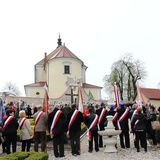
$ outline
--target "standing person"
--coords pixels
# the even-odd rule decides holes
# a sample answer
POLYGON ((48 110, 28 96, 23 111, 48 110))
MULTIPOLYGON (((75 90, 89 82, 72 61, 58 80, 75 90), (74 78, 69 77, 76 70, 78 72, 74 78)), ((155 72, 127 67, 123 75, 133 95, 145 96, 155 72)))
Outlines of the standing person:
POLYGON ((156 118, 155 107, 151 105, 150 107, 149 105, 149 114, 147 116, 147 133, 151 138, 153 142, 154 147, 156 148, 157 144, 155 133, 155 130, 152 129, 151 122, 156 120, 156 118))
POLYGON ((33 117, 35 126, 34 131, 34 136, 35 138, 34 149, 37 153, 38 151, 38 145, 40 141, 41 143, 41 151, 44 152, 45 152, 46 148, 46 134, 48 119, 48 115, 44 112, 42 110, 42 105, 38 105, 37 107, 38 111, 35 113, 33 117))
POLYGON ((93 113, 93 107, 88 107, 89 115, 86 116, 84 122, 86 125, 88 129, 89 143, 89 148, 88 152, 92 152, 93 150, 93 140, 94 138, 95 151, 97 152, 99 151, 98 140, 98 115, 93 113))
POLYGON ((139 144, 140 142, 143 147, 146 153, 147 151, 147 147, 146 132, 146 117, 144 113, 142 113, 142 109, 143 108, 139 107, 135 110, 137 110, 137 114, 135 114, 131 123, 131 127, 133 131, 135 134, 135 145, 137 149, 137 152, 140 152, 140 150, 139 144))
POLYGON ((120 102, 116 112, 114 116, 112 121, 115 122, 113 121, 117 122, 117 128, 122 130, 122 131, 119 136, 120 136, 120 142, 121 148, 130 148, 130 144, 129 131, 129 126, 128 122, 129 114, 129 109, 127 108, 125 108, 125 104, 124 102, 120 102), (124 140, 125 138, 125 142, 124 144, 124 140))
POLYGON ((21 110, 19 113, 19 116, 20 118, 18 122, 19 122, 20 134, 20 138, 22 141, 22 146, 21 150, 22 152, 26 150, 28 152, 30 151, 31 141, 33 135, 30 123, 28 119, 26 118, 26 114, 25 110, 21 110))
POLYGON ((48 129, 51 136, 51 138, 53 138, 54 153, 55 157, 65 157, 64 152, 64 133, 66 130, 66 119, 64 113, 60 110, 61 108, 60 104, 56 104, 55 107, 55 108, 48 116, 48 129))
MULTIPOLYGON (((102 106, 100 108, 96 110, 96 114, 98 115, 99 119, 98 118, 99 130, 101 131, 105 129, 105 127, 104 129, 107 119, 106 120, 107 113, 107 109, 106 111, 104 102, 101 102, 100 106, 102 106)), ((99 137, 99 147, 103 147, 103 140, 101 135, 97 136, 99 137)))
POLYGON ((32 114, 31 110, 32 110, 29 104, 27 107, 27 110, 28 118, 30 118, 32 114))
POLYGON ((11 153, 10 148, 12 143, 12 152, 16 152, 17 138, 17 130, 19 126, 19 125, 15 117, 14 116, 14 110, 12 109, 7 109, 6 113, 7 117, 4 119, 3 124, 4 135, 6 143, 6 150, 7 154, 10 154, 11 153))
POLYGON ((70 138, 71 147, 71 151, 72 155, 77 156, 75 155, 80 155, 80 139, 81 127, 81 123, 84 122, 84 118, 82 113, 76 109, 76 104, 72 104, 71 109, 72 107, 72 110, 69 114, 68 112, 67 119, 67 125, 68 129, 67 134, 70 138))

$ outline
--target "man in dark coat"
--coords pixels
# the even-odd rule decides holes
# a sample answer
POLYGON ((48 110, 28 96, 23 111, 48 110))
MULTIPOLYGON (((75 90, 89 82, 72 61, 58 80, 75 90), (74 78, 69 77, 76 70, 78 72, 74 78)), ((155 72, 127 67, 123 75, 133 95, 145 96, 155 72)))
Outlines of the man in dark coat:
MULTIPOLYGON (((107 110, 105 109, 105 105, 103 101, 100 105, 100 108, 96 110, 96 114, 98 115, 99 119, 99 121, 98 122, 100 131, 104 130, 105 125, 107 120, 106 118, 107 114, 107 110)), ((99 147, 103 147, 103 142, 102 137, 103 136, 99 135, 99 147)))
POLYGON ((72 104, 71 109, 72 107, 72 111, 68 113, 67 118, 67 120, 68 132, 67 132, 70 138, 71 145, 71 149, 72 155, 77 156, 75 155, 80 155, 80 139, 81 127, 81 123, 84 122, 84 118, 82 113, 76 109, 76 104, 72 104))
POLYGON ((98 140, 98 115, 94 114, 93 111, 93 107, 89 106, 91 107, 88 107, 89 113, 85 118, 85 121, 84 121, 88 129, 88 133, 91 133, 87 135, 89 136, 89 150, 87 151, 92 152, 93 150, 93 140, 94 138, 95 151, 97 152, 99 151, 98 140))
POLYGON ((6 143, 6 150, 7 154, 10 154, 11 153, 10 148, 12 143, 12 151, 15 152, 16 152, 17 138, 17 130, 19 126, 19 125, 15 117, 14 116, 14 110, 12 109, 7 109, 6 114, 8 116, 4 119, 3 123, 4 135, 6 143))
POLYGON ((130 148, 130 144, 129 131, 129 126, 128 122, 129 116, 129 109, 127 108, 125 108, 125 104, 124 102, 120 102, 119 105, 121 107, 117 108, 117 110, 114 117, 113 116, 114 121, 115 119, 117 123, 117 128, 122 130, 122 131, 119 136, 120 136, 120 144, 122 148, 130 148), (125 145, 124 142, 124 138, 125 140, 125 145))
POLYGON ((62 157, 66 156, 64 154, 64 133, 66 130, 66 121, 64 113, 60 110, 60 104, 57 104, 56 103, 55 108, 48 116, 48 129, 51 136, 51 138, 53 138, 54 153, 55 157, 62 157))

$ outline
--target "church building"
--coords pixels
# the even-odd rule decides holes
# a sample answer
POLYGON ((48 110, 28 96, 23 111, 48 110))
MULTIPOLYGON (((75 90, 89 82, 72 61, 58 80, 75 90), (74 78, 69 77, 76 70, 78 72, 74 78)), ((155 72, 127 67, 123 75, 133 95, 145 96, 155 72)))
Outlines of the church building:
POLYGON ((43 98, 44 96, 45 90, 47 87, 48 94, 51 101, 62 102, 67 102, 76 103, 77 99, 78 87, 78 83, 80 83, 83 99, 84 102, 88 102, 89 97, 90 98, 92 102, 101 101, 101 93, 102 87, 87 83, 86 80, 86 72, 88 68, 81 59, 80 59, 65 46, 65 44, 62 45, 62 41, 59 35, 58 41, 58 45, 56 49, 49 54, 45 53, 44 58, 37 63, 34 67, 34 83, 25 85, 24 87, 26 96, 28 97, 32 97, 43 98))

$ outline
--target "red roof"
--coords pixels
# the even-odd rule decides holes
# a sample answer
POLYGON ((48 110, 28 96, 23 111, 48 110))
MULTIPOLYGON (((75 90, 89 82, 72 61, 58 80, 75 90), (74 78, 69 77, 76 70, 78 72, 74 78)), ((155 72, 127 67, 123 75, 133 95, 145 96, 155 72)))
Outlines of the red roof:
POLYGON ((74 54, 64 45, 65 46, 61 46, 59 51, 52 57, 50 59, 55 58, 59 57, 58 58, 60 57, 64 57, 67 58, 65 57, 72 58, 80 59, 74 54))
POLYGON ((141 91, 147 98, 152 99, 160 99, 160 89, 144 88, 140 88, 141 91))
POLYGON ((83 83, 83 87, 86 88, 104 88, 99 86, 89 84, 87 83, 83 83))
POLYGON ((25 87, 29 86, 27 87, 44 87, 46 82, 41 82, 43 81, 39 82, 38 82, 26 85, 25 86, 25 87))

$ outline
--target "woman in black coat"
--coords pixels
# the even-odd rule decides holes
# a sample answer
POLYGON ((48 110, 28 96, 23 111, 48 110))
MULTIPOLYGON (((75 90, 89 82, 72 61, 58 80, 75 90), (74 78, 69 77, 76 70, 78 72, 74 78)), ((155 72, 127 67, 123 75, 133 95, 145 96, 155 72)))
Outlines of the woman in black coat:
POLYGON ((146 132, 146 117, 144 113, 142 113, 142 109, 143 108, 139 107, 137 109, 137 114, 135 114, 131 123, 131 126, 132 130, 135 134, 135 139, 136 143, 135 143, 137 150, 138 153, 140 150, 139 144, 140 142, 143 144, 141 144, 144 148, 144 149, 147 153, 147 147, 146 132))

